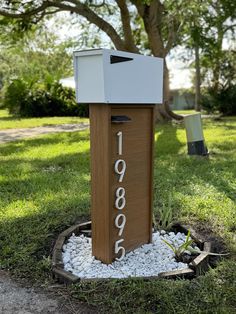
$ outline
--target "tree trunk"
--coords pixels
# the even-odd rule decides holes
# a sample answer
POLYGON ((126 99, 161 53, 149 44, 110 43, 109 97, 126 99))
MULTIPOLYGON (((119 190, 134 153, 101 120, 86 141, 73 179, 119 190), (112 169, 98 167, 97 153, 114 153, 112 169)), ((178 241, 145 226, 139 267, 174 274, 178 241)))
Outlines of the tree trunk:
POLYGON ((183 118, 183 116, 175 114, 170 108, 169 103, 170 96, 169 83, 169 72, 165 59, 164 60, 164 77, 163 96, 163 104, 156 105, 155 112, 155 119, 156 123, 158 121, 160 122, 169 121, 173 119, 178 120, 182 120, 183 118))
MULTIPOLYGON (((217 93, 219 89, 220 85, 220 71, 222 55, 222 50, 224 34, 223 26, 222 24, 218 24, 217 27, 217 36, 215 46, 216 52, 215 50, 214 57, 213 76, 213 82, 212 86, 215 93, 217 93)), ((220 14, 220 9, 218 9, 218 13, 220 14)))
POLYGON ((169 101, 169 73, 165 60, 164 61, 164 67, 163 90, 163 104, 160 104, 156 105, 155 112, 155 120, 158 121, 166 121, 171 120, 171 118, 166 111, 165 108, 164 104, 169 101))
POLYGON ((201 97, 201 92, 200 88, 201 84, 200 67, 199 52, 199 48, 198 44, 195 44, 195 110, 197 111, 201 111, 201 103, 200 105, 201 97))

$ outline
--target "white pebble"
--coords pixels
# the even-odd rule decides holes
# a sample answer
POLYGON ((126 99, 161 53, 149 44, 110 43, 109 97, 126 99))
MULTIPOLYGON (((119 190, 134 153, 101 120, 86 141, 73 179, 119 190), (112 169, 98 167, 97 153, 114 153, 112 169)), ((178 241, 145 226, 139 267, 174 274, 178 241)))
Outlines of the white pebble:
POLYGON ((77 236, 73 235, 69 238, 67 243, 63 245, 63 261, 65 270, 72 272, 75 275, 81 278, 122 278, 142 276, 157 276, 160 272, 181 269, 187 269, 188 265, 184 263, 178 262, 175 260, 173 251, 162 241, 162 238, 176 246, 180 245, 186 240, 186 235, 179 233, 175 234, 172 232, 168 233, 164 230, 153 232, 153 243, 146 244, 131 252, 128 252, 122 261, 115 261, 109 265, 104 264, 100 261, 95 259, 92 255, 92 246, 91 239, 83 235, 77 236))

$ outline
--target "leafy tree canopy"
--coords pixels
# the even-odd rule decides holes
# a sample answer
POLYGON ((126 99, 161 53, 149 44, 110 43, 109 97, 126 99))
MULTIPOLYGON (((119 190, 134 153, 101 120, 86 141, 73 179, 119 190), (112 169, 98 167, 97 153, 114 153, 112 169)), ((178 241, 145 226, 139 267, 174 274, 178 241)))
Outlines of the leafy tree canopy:
MULTIPOLYGON (((13 27, 17 29, 27 30, 29 28, 34 28, 42 19, 47 18, 61 11, 69 12, 72 18, 80 17, 81 25, 86 20, 89 24, 93 24, 100 30, 107 34, 116 49, 138 53, 142 51, 165 59, 168 54, 174 46, 181 44, 185 41, 190 48, 197 42, 206 56, 208 51, 217 56, 219 55, 220 48, 213 51, 212 47, 222 47, 222 43, 221 39, 229 29, 234 29, 234 23, 236 8, 236 2, 231 0, 128 0, 57 0, 0 0, 0 15, 9 21, 14 19, 13 27)), ((169 100, 169 78, 167 66, 165 62, 164 86, 165 96, 165 100, 169 100)), ((219 67, 213 70, 216 82, 218 79, 219 67)), ((219 65, 219 59, 215 58, 219 65)))
MULTIPOLYGON (((0 87, 14 79, 19 78, 26 82, 30 86, 37 84, 51 83, 65 76, 72 75, 72 59, 71 46, 75 45, 73 38, 63 42, 60 42, 60 38, 44 23, 40 22, 40 24, 29 32, 25 33, 23 37, 12 32, 12 24, 10 23, 1 24, 1 29, 4 29, 0 36, 0 60, 1 64, 0 73, 0 87)), ((0 17, 0 22, 4 22, 3 21, 0 17)))

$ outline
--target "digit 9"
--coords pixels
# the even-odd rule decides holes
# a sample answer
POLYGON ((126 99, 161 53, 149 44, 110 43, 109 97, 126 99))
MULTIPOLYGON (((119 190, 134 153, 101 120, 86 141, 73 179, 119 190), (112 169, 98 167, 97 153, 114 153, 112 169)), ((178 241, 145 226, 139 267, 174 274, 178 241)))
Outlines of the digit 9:
POLYGON ((122 159, 118 159, 115 163, 114 169, 116 174, 120 175, 119 180, 117 181, 122 182, 126 171, 126 162, 122 159))

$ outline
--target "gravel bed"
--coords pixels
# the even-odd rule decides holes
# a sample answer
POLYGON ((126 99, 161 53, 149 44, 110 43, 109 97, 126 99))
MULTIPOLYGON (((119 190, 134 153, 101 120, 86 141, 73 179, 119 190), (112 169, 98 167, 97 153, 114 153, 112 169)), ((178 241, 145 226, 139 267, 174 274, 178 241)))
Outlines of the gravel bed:
POLYGON ((149 244, 146 244, 131 252, 127 253, 123 260, 119 261, 115 261, 111 264, 107 265, 96 259, 92 254, 92 249, 91 238, 82 235, 78 236, 73 235, 69 238, 67 243, 63 247, 63 257, 64 269, 83 279, 100 278, 116 278, 139 277, 157 276, 159 273, 168 271, 184 269, 188 269, 188 264, 176 261, 173 252, 162 240, 163 238, 178 247, 180 245, 186 240, 186 235, 179 232, 176 234, 173 232, 166 233, 163 229, 162 231, 153 233, 153 242, 149 244))

